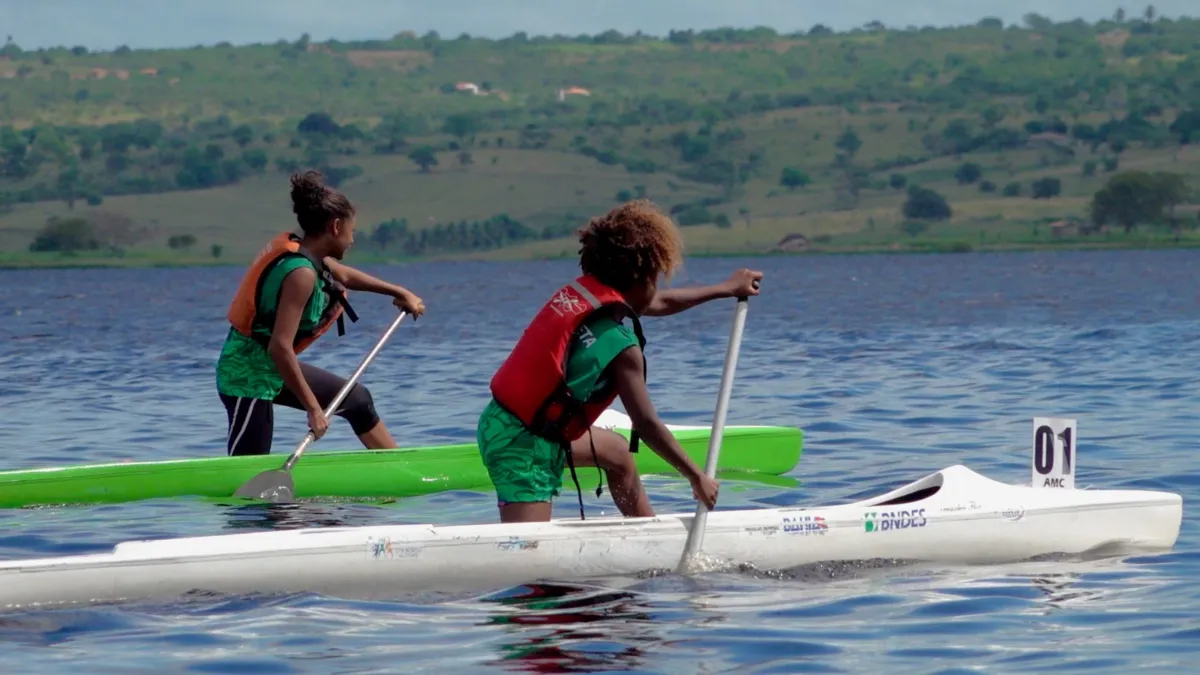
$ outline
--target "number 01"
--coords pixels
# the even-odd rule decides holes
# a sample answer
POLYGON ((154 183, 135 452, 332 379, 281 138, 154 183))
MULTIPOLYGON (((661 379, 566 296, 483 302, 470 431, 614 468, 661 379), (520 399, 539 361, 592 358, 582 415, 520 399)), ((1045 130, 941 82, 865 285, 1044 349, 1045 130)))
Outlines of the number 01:
MULTIPOLYGON (((1055 435, 1051 427, 1043 425, 1038 427, 1035 434, 1035 451, 1034 464, 1037 472, 1044 475, 1051 473, 1054 467, 1054 443, 1055 435)), ((1064 473, 1070 473, 1071 469, 1072 443, 1071 430, 1068 426, 1057 438, 1063 443, 1064 465, 1064 473)))

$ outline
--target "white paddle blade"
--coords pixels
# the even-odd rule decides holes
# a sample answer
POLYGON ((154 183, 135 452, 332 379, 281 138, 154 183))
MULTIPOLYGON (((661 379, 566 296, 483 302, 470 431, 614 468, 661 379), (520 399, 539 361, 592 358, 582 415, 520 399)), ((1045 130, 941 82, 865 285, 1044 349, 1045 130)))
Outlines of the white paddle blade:
POLYGON ((290 474, 282 470, 273 470, 260 473, 238 489, 233 497, 262 500, 274 503, 292 502, 294 491, 294 483, 290 474))

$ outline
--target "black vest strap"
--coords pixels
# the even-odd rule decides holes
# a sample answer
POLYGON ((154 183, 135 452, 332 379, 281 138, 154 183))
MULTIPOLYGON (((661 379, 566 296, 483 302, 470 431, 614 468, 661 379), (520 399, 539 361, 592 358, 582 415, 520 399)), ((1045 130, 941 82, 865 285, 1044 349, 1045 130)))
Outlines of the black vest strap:
MULTIPOLYGON (((324 289, 331 301, 336 303, 341 306, 346 316, 350 318, 351 322, 357 322, 358 316, 348 301, 345 287, 335 279, 332 273, 324 263, 301 245, 297 252, 304 257, 313 265, 322 281, 324 289)), ((345 335, 344 319, 340 313, 337 319, 339 337, 345 335)))
MULTIPOLYGON (((635 335, 643 352, 643 378, 648 382, 648 372, 647 359, 644 351, 646 343, 639 318, 635 313, 630 314, 635 335)), ((631 432, 629 450, 632 453, 637 453, 639 449, 640 437, 635 427, 631 432)))
MULTIPOLYGON (((344 286, 336 280, 324 262, 301 245, 295 253, 285 253, 264 268, 259 277, 255 291, 256 304, 261 295, 266 278, 275 265, 289 255, 300 255, 309 261, 314 268, 321 283, 321 289, 330 297, 330 302, 326 309, 326 313, 332 312, 338 306, 342 307, 344 314, 350 318, 351 322, 358 322, 358 316, 348 301, 344 286)), ((265 327, 269 332, 273 326, 274 313, 264 313, 259 309, 253 323, 265 327)), ((345 336, 345 326, 343 317, 340 313, 337 318, 338 336, 345 336)), ((252 327, 252 337, 266 348, 270 339, 254 332, 252 327)), ((310 332, 298 330, 295 339, 297 344, 303 339, 310 336, 310 332)))

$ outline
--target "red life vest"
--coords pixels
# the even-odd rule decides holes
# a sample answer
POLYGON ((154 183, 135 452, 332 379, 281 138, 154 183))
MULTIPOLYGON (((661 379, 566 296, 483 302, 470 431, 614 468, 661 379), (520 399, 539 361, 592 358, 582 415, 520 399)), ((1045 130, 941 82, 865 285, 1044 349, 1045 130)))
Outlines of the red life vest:
MULTIPOLYGON (((594 312, 615 305, 629 306, 622 293, 585 274, 556 291, 535 316, 508 357, 490 381, 491 393, 499 405, 515 416, 534 434, 549 440, 566 444, 582 436, 616 398, 615 387, 597 400, 581 401, 571 395, 566 380, 566 365, 571 340, 575 333, 594 312)), ((645 343, 637 315, 629 309, 635 332, 643 348, 645 343)), ((636 450, 636 434, 630 448, 636 450)))
POLYGON ((359 319, 346 299, 344 286, 337 282, 322 261, 300 245, 300 238, 289 232, 276 236, 258 253, 244 276, 227 313, 227 318, 238 332, 267 346, 269 339, 254 331, 255 326, 265 327, 269 333, 274 324, 274 316, 262 311, 258 306, 258 299, 268 272, 279 262, 288 256, 299 255, 307 258, 316 270, 323 289, 330 297, 327 307, 318 325, 311 331, 297 330, 294 342, 294 350, 298 354, 331 328, 336 320, 339 336, 345 334, 343 309, 353 323, 359 319))

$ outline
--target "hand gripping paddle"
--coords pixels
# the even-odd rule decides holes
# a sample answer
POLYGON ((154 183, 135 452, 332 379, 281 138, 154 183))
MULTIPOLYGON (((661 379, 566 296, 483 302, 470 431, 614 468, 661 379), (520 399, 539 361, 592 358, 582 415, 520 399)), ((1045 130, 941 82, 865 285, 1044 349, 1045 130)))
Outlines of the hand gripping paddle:
MULTIPOLYGON (((304 451, 316 438, 311 428, 304 439, 280 469, 261 472, 244 484, 234 493, 234 497, 266 500, 275 503, 291 501, 294 493, 294 482, 290 472, 304 451)), ((367 367, 373 360, 400 324, 407 313, 401 312, 374 347, 361 362, 358 367, 323 413, 326 420, 330 419, 367 367)))

